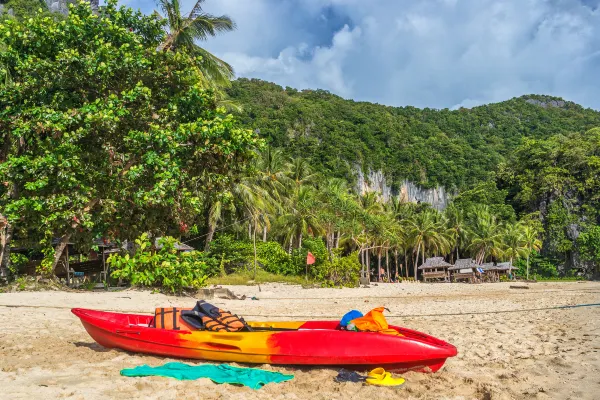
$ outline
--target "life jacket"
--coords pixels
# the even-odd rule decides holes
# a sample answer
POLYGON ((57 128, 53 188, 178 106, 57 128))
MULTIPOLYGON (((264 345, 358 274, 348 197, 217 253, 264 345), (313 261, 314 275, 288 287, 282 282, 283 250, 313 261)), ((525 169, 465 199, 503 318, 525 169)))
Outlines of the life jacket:
POLYGON ((184 329, 187 330, 194 329, 184 321, 181 316, 182 311, 192 310, 188 308, 179 308, 173 307, 171 308, 155 308, 155 315, 153 323, 153 327, 161 329, 178 330, 184 329))
POLYGON ((397 336, 404 336, 392 328, 390 328, 382 312, 387 309, 383 307, 379 307, 372 310, 362 317, 357 318, 350 321, 359 331, 379 332, 379 333, 397 336))
POLYGON ((197 329, 204 330, 222 332, 229 332, 250 331, 252 330, 246 323, 243 318, 229 312, 221 309, 203 301, 198 301, 195 307, 191 310, 183 310, 180 317, 189 325, 197 329))

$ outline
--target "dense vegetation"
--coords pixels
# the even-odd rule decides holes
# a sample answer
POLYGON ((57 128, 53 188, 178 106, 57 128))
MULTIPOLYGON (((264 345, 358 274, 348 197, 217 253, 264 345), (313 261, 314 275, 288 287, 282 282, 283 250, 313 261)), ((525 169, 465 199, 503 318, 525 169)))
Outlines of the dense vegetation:
POLYGON ((600 145, 595 127, 600 126, 600 113, 560 99, 547 96, 529 95, 503 102, 468 109, 450 110, 417 109, 412 107, 390 107, 346 100, 322 90, 299 91, 258 80, 238 79, 228 92, 243 108, 241 120, 291 157, 306 157, 315 171, 331 177, 339 177, 354 184, 356 177, 356 168, 382 170, 396 191, 404 179, 408 179, 424 187, 442 186, 455 195, 453 201, 464 209, 465 202, 488 205, 499 218, 507 221, 536 212, 545 229, 542 252, 545 262, 568 269, 572 267, 593 271, 597 263, 588 255, 582 258, 579 254, 578 237, 581 232, 586 242, 600 221, 598 198, 600 191, 598 161, 600 145))
POLYGON ((301 276, 330 285, 356 285, 360 274, 418 279, 417 267, 429 256, 444 255, 449 262, 469 256, 480 262, 511 261, 526 275, 532 273, 552 277, 570 272, 562 266, 597 270, 600 259, 600 129, 600 113, 548 96, 529 96, 500 103, 457 111, 391 107, 345 100, 324 91, 299 91, 256 80, 223 81, 231 70, 192 41, 234 27, 229 18, 208 16, 200 9, 182 17, 172 1, 161 3, 169 18, 145 16, 111 1, 95 15, 84 2, 72 7, 69 15, 59 17, 43 12, 30 19, 6 18, 0 25, 0 135, 3 145, 0 151, 0 225, 2 236, 1 272, 14 271, 27 261, 10 253, 11 244, 32 247, 45 254, 37 272, 52 275, 68 241, 84 250, 92 248, 96 239, 121 243, 137 239, 131 252, 110 258, 114 277, 145 286, 158 286, 174 292, 202 285, 208 276, 242 272, 253 278, 261 271, 278 275, 301 276), (452 204, 441 212, 425 204, 402 203, 396 196, 386 203, 375 193, 358 194, 353 188, 356 167, 383 171, 396 190, 405 178, 425 187, 443 186, 454 194, 452 204), (172 237, 165 237, 157 249, 157 236, 171 236, 195 245, 197 252, 178 254, 172 237), (237 105, 243 110, 235 117, 221 105, 237 105), (308 251, 317 258, 313 266, 305 266, 308 251))
POLYGON ((543 139, 554 135, 585 131, 600 125, 600 113, 557 98, 531 95, 495 104, 491 104, 468 109, 451 110, 419 109, 412 107, 389 107, 376 104, 346 100, 323 90, 297 90, 258 80, 238 79, 228 93, 243 106, 242 121, 259 132, 276 147, 285 148, 288 155, 295 157, 308 157, 316 170, 351 180, 355 178, 351 167, 355 164, 381 170, 397 185, 406 178, 424 187, 443 186, 449 189, 465 189, 476 183, 492 179, 498 163, 508 160, 525 137, 543 139))

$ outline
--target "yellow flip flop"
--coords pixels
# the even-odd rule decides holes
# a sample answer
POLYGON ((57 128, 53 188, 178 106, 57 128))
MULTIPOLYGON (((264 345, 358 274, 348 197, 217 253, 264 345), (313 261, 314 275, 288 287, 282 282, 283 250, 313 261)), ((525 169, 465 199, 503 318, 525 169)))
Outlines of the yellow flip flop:
POLYGON ((405 383, 405 379, 400 377, 401 378, 395 378, 391 376, 391 373, 387 372, 382 368, 376 368, 368 373, 368 377, 366 379, 366 383, 370 385, 385 386, 399 386, 405 383))

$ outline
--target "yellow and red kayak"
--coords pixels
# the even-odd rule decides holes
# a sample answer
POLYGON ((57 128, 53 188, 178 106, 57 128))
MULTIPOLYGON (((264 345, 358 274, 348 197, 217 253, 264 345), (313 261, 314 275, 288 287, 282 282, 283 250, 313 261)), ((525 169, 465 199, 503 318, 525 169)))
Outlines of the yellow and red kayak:
POLYGON ((402 335, 392 335, 375 332, 360 332, 340 330, 338 321, 247 322, 254 330, 250 332, 214 332, 210 331, 158 329, 153 327, 153 316, 107 312, 76 308, 71 311, 78 317, 89 334, 96 342, 105 347, 164 356, 227 362, 291 365, 343 366, 356 369, 370 369, 381 366, 389 371, 400 372, 410 370, 434 372, 440 369, 448 357, 456 356, 457 350, 453 345, 423 333, 394 326, 389 326, 402 335))

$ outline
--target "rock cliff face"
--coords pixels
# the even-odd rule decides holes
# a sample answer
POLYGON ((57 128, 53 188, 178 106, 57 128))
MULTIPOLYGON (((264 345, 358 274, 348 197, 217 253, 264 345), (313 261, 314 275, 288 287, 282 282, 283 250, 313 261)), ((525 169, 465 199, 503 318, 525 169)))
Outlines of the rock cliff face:
POLYGON ((357 166, 355 169, 357 179, 356 188, 357 192, 361 194, 369 192, 378 192, 384 201, 388 201, 393 197, 397 197, 400 201, 417 203, 419 202, 428 203, 438 210, 442 210, 446 208, 449 202, 449 196, 444 187, 438 187, 430 189, 422 188, 407 180, 404 181, 398 190, 392 190, 392 187, 387 184, 386 178, 382 172, 369 169, 366 177, 361 168, 357 166))

